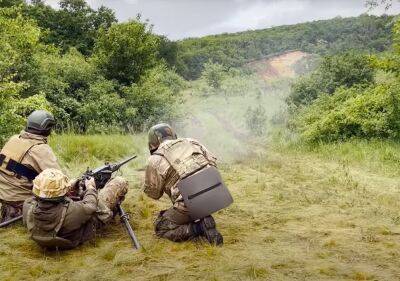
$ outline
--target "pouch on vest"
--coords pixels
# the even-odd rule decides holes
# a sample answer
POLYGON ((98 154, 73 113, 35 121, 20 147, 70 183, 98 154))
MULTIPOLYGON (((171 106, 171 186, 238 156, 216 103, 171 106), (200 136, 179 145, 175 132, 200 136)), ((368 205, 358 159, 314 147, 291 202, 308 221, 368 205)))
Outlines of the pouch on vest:
POLYGON ((177 186, 184 200, 185 205, 188 209, 190 217, 194 220, 201 219, 229 206, 234 201, 229 191, 223 182, 219 171, 214 166, 210 166, 198 172, 183 179, 178 182, 177 186))

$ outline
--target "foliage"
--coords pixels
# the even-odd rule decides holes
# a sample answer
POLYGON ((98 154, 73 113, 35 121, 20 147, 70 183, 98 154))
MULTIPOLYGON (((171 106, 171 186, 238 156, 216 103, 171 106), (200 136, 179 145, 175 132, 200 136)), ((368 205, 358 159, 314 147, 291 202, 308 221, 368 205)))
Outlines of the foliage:
POLYGON ((311 142, 344 140, 355 137, 362 138, 398 138, 400 130, 400 111, 399 107, 400 97, 399 83, 391 84, 371 85, 368 89, 363 89, 359 87, 347 88, 340 88, 332 96, 325 95, 321 96, 310 106, 306 108, 297 116, 296 125, 298 130, 303 138, 307 141, 311 142))
POLYGON ((318 97, 323 94, 331 95, 340 87, 351 87, 354 85, 363 84, 367 84, 367 85, 373 81, 374 73, 374 69, 371 64, 368 56, 354 52, 352 52, 334 56, 328 56, 324 57, 320 65, 312 74, 307 77, 302 78, 293 84, 291 92, 287 100, 289 105, 295 108, 302 106, 311 104, 318 97))
POLYGON ((40 108, 48 108, 48 104, 42 95, 38 94, 27 98, 22 96, 25 89, 29 87, 29 79, 24 81, 27 77, 24 75, 34 62, 34 53, 38 52, 39 44, 39 31, 33 22, 26 21, 14 10, 2 10, 0 16, 0 47, 0 144, 10 135, 14 133, 22 127, 24 121, 23 117, 30 113, 32 110, 40 108))
POLYGON ((222 81, 224 74, 225 69, 222 65, 209 62, 204 65, 204 69, 202 73, 202 79, 206 80, 207 85, 215 90, 220 90, 222 81))
MULTIPOLYGON (((89 14, 93 12, 86 3, 79 0, 60 1, 61 10, 54 10, 40 1, 35 1, 28 5, 1 9, 0 19, 1 25, 0 71, 2 122, 2 136, 6 137, 20 128, 25 117, 35 108, 51 108, 58 122, 58 129, 92 133, 108 131, 120 132, 130 130, 140 130, 154 120, 171 118, 175 113, 170 111, 174 110, 179 99, 179 93, 185 85, 179 76, 167 68, 166 63, 174 63, 174 50, 164 50, 161 55, 158 51, 174 44, 153 34, 147 24, 137 21, 121 24, 115 24, 109 29, 99 21, 97 27, 90 23, 95 31, 101 26, 100 37, 96 41, 96 50, 93 56, 84 54, 72 46, 82 47, 83 37, 73 37, 74 31, 64 31, 71 37, 65 38, 57 37, 54 41, 66 43, 60 48, 45 44, 45 37, 57 31, 60 26, 55 29, 41 30, 31 18, 42 16, 50 21, 52 17, 47 18, 48 13, 64 13, 72 29, 76 31, 81 29, 79 23, 92 18, 89 14), (159 45, 160 41, 164 43, 162 49, 159 45), (31 13, 27 19, 27 10, 31 13)), ((81 35, 91 33, 86 30, 81 35)), ((96 13, 104 11, 100 8, 96 13)), ((57 20, 63 20, 61 15, 57 20)))
POLYGON ((157 57, 157 53, 159 45, 159 41, 157 37, 153 35, 150 28, 144 23, 137 21, 132 21, 113 25, 109 30, 101 29, 95 46, 94 55, 94 60, 107 79, 115 79, 120 83, 126 85, 133 83, 137 83, 142 75, 148 70, 152 68, 158 64, 157 57))
POLYGON ((289 26, 283 26, 260 30, 203 37, 183 40, 178 43, 178 54, 177 69, 180 74, 188 79, 195 79, 199 78, 204 68, 204 64, 210 61, 229 67, 241 66, 248 62, 291 50, 300 50, 310 53, 314 53, 322 55, 335 54, 350 50, 360 50, 370 52, 379 52, 389 49, 391 42, 391 29, 393 17, 389 16, 383 16, 379 17, 363 15, 355 18, 337 18, 330 20, 317 21, 289 26))
POLYGON ((256 136, 261 136, 265 133, 267 122, 266 110, 265 109, 262 105, 259 105, 255 107, 254 108, 250 107, 247 109, 246 116, 245 114, 247 128, 251 131, 250 132, 256 136))
POLYGON ((87 55, 91 54, 97 34, 99 28, 108 29, 111 25, 117 21, 114 13, 111 9, 101 6, 98 10, 94 10, 87 4, 85 0, 60 0, 59 5, 60 9, 54 9, 41 0, 37 0, 24 6, 24 12, 25 16, 34 19, 37 23, 39 27, 46 31, 42 36, 43 42, 47 44, 53 44, 61 49, 65 52, 71 47, 75 48, 83 54, 87 55))
POLYGON ((124 94, 126 98, 126 107, 136 110, 129 110, 130 116, 127 125, 142 129, 146 128, 151 124, 164 120, 165 121, 169 121, 175 116, 177 103, 180 99, 180 92, 185 88, 185 83, 183 79, 174 72, 169 70, 164 65, 151 69, 140 82, 124 88, 124 94))

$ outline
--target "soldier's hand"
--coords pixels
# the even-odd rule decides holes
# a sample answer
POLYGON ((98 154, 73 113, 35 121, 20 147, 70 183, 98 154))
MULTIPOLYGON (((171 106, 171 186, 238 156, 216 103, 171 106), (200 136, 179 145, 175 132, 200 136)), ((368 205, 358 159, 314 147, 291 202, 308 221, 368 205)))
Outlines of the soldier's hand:
POLYGON ((85 179, 85 185, 86 189, 96 189, 96 185, 95 181, 93 177, 92 177, 85 179))
POLYGON ((78 187, 79 179, 71 179, 68 184, 69 188, 70 186, 70 191, 74 191, 78 189, 78 187))

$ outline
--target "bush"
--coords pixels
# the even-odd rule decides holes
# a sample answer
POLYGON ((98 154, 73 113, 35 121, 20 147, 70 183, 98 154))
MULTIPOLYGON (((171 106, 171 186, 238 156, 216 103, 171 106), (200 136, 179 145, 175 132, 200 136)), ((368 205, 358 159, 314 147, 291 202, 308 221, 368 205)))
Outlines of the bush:
POLYGON ((331 96, 327 95, 320 96, 311 106, 304 109, 299 113, 295 122, 295 127, 300 133, 303 139, 309 142, 330 141, 346 140, 354 137, 363 138, 398 138, 400 133, 400 112, 399 108, 400 96, 399 82, 393 84, 387 84, 373 85, 365 89, 358 87, 348 88, 341 88, 331 96))
POLYGON ((263 135, 265 132, 267 121, 267 117, 265 108, 261 105, 259 105, 254 108, 250 107, 248 108, 245 116, 246 120, 246 124, 251 133, 258 137, 263 135))
POLYGON ((365 55, 352 52, 335 56, 328 56, 323 59, 320 66, 309 76, 301 79, 293 85, 290 95, 287 99, 289 106, 296 108, 311 104, 316 98, 322 94, 332 95, 338 88, 343 86, 348 88, 354 85, 367 85, 373 82, 375 69, 372 65, 369 57, 365 55))
POLYGON ((123 90, 126 101, 128 119, 125 125, 134 129, 139 130, 145 129, 151 124, 161 121, 169 121, 176 116, 176 108, 181 97, 180 93, 185 86, 184 80, 174 72, 169 70, 164 66, 160 66, 149 71, 138 84, 134 84, 129 87, 125 87, 123 90))

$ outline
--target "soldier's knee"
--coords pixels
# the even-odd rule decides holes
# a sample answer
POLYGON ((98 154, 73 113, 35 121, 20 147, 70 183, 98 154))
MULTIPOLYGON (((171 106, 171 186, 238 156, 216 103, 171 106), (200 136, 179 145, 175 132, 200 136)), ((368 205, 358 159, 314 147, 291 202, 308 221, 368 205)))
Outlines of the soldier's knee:
POLYGON ((125 195, 128 191, 129 184, 127 180, 125 178, 121 177, 117 177, 113 179, 109 182, 110 187, 117 189, 120 196, 121 196, 125 195))

